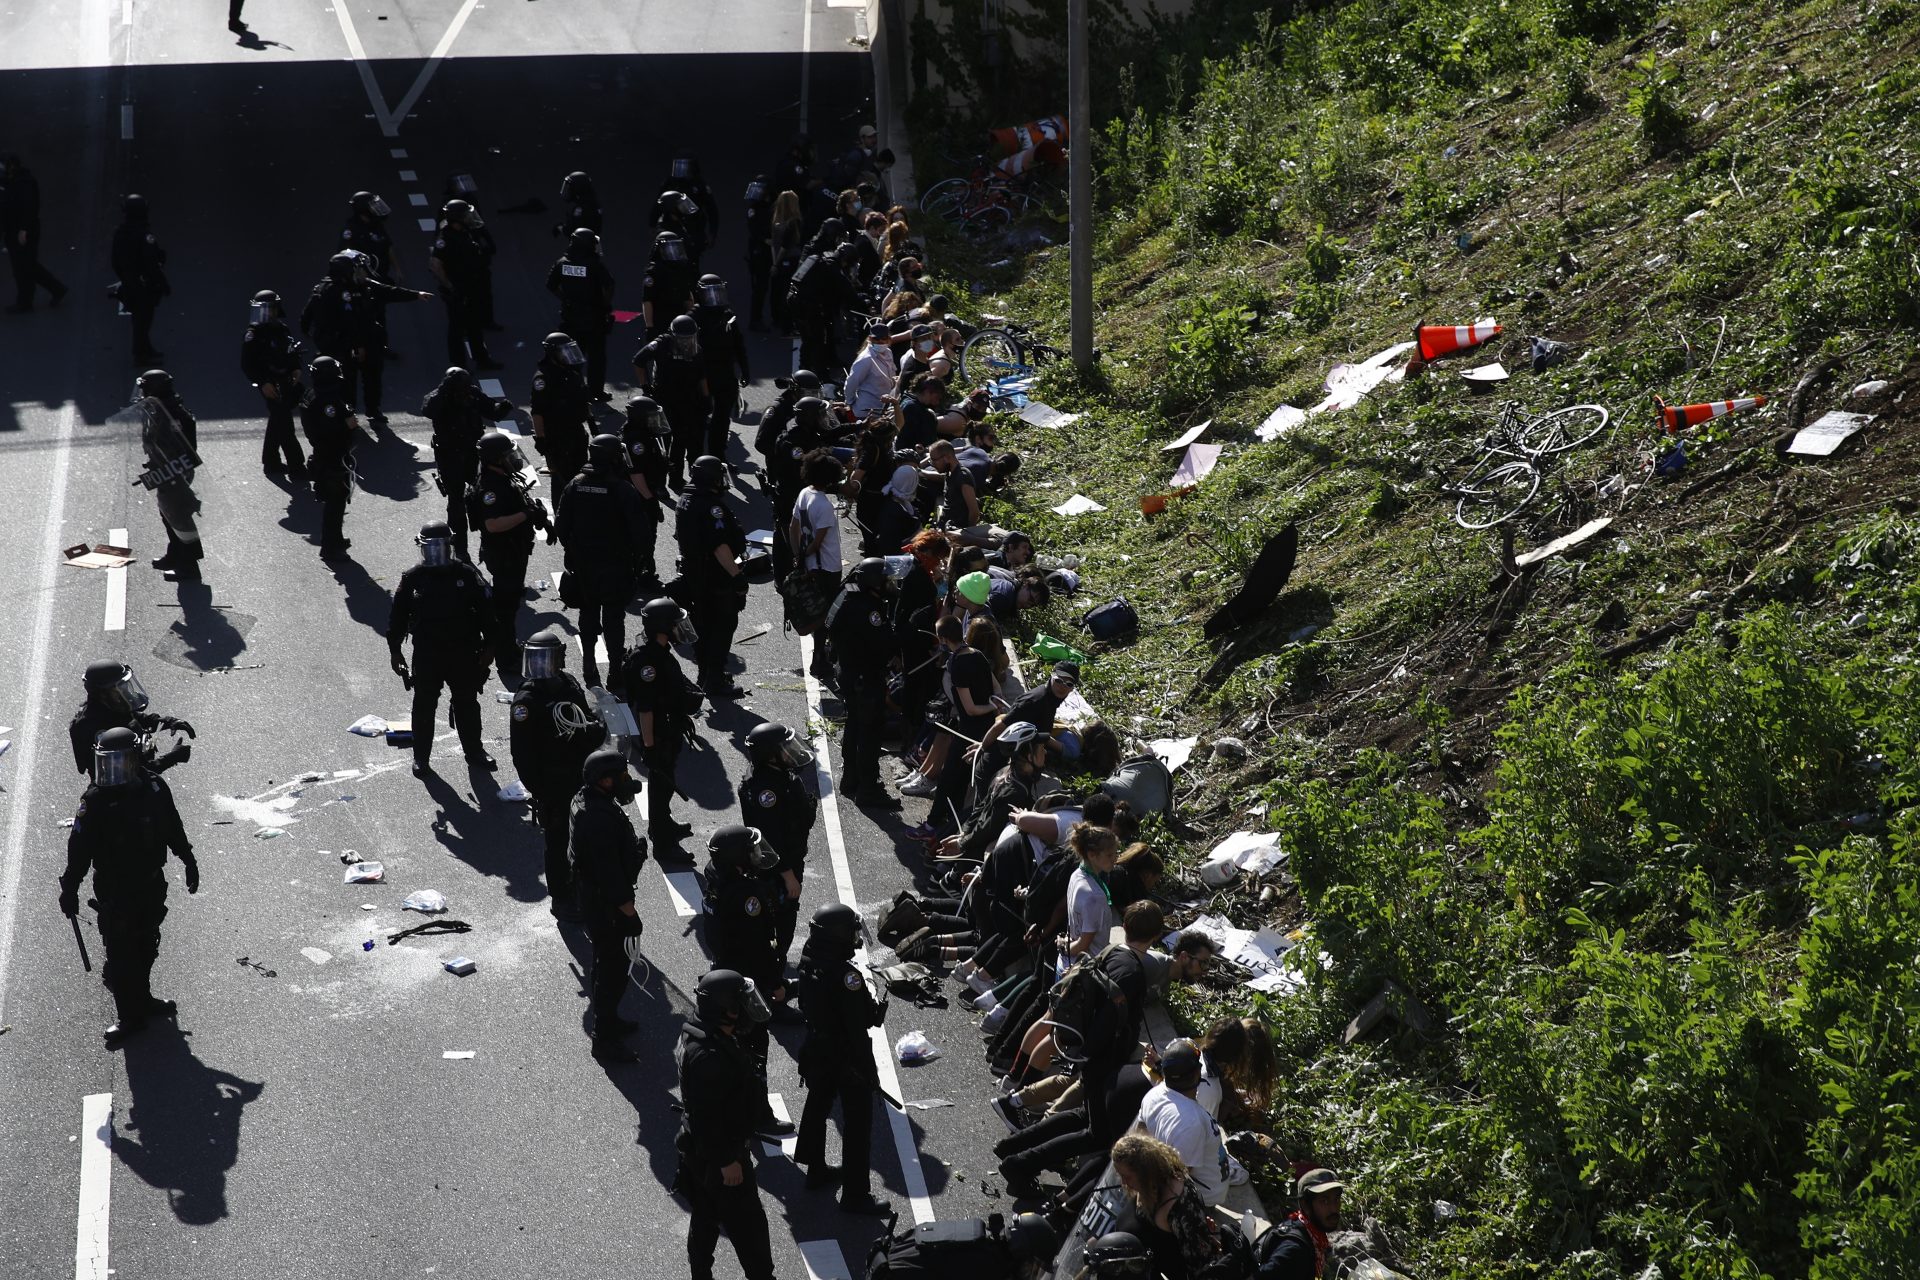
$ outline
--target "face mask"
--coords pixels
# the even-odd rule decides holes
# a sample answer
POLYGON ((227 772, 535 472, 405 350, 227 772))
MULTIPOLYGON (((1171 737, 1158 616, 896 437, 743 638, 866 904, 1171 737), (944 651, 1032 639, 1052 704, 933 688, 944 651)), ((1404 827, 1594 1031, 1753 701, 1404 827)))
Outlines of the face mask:
POLYGON ((927 340, 915 343, 915 351, 923 357, 931 356, 938 348, 938 342, 927 340))

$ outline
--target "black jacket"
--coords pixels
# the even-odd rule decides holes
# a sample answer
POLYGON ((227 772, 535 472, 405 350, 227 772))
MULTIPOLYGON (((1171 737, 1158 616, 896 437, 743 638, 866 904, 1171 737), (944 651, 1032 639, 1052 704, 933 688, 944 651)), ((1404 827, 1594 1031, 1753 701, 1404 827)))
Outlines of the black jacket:
POLYGON ((792 770, 759 763, 738 786, 742 824, 760 829, 779 858, 776 870, 800 871, 805 861, 810 833, 817 819, 820 802, 803 780, 792 770))
POLYGON ((578 679, 562 671, 555 676, 528 681, 515 692, 509 712, 510 752, 515 769, 524 785, 538 798, 563 796, 578 791, 582 782, 581 774, 585 759, 605 741, 606 728, 591 709, 578 679), (553 712, 562 705, 572 705, 586 721, 585 728, 563 727, 553 712))
POLYGON ((92 870, 95 895, 105 912, 137 911, 163 905, 166 893, 165 860, 170 849, 187 865, 195 862, 192 848, 168 785, 158 775, 144 771, 131 783, 114 787, 88 786, 76 811, 69 837, 67 865, 60 879, 62 890, 74 893, 92 870))
POLYGON ((406 637, 414 638, 416 660, 423 657, 445 661, 470 659, 486 646, 490 621, 487 589, 477 570, 465 562, 455 559, 438 566, 418 564, 403 573, 392 600, 386 636, 391 654, 399 657, 406 637))
POLYGON ((877 1082, 877 1069, 867 1031, 883 1022, 884 1006, 874 998, 863 976, 838 946, 817 934, 807 940, 800 963, 801 1001, 807 1024, 807 1036, 800 1059, 801 1071, 810 1078, 853 1079, 871 1084, 877 1082))
POLYGON ((646 843, 636 832, 624 808, 600 789, 582 786, 574 798, 570 815, 569 855, 582 912, 590 922, 605 922, 620 914, 619 905, 633 900, 639 874, 647 859, 646 843))
POLYGON ((684 1024, 678 1054, 683 1121, 679 1147, 683 1162, 681 1176, 707 1186, 718 1181, 722 1167, 749 1161, 753 1123, 765 1112, 765 1089, 747 1052, 733 1038, 695 1018, 684 1024))

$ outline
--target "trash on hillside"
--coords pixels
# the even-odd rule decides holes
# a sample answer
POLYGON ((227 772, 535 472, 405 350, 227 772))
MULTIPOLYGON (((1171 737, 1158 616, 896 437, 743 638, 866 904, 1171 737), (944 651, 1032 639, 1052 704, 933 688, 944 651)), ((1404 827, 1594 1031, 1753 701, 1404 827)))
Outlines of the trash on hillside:
POLYGON ((1199 868, 1200 879, 1210 890, 1223 888, 1244 874, 1259 877, 1274 871, 1285 861, 1286 855, 1279 847, 1279 834, 1241 831, 1232 834, 1209 852, 1199 868))
MULTIPOLYGON (((1216 943, 1216 951, 1220 956, 1254 972, 1257 977, 1247 985, 1257 990, 1272 990, 1275 986, 1298 985, 1298 973, 1281 961, 1295 948, 1297 937, 1282 935, 1273 929, 1247 930, 1233 925, 1220 915, 1202 915, 1186 928, 1199 930, 1216 943)), ((1174 946, 1180 930, 1168 938, 1168 949, 1174 946)))
POLYGON ((1208 419, 1184 432, 1181 436, 1161 448, 1161 452, 1177 452, 1192 444, 1211 427, 1212 420, 1208 419))
POLYGON ((1132 605, 1123 598, 1116 598, 1088 612, 1078 621, 1096 642, 1113 642, 1127 639, 1138 633, 1139 617, 1132 605))
POLYGON ((1662 398, 1655 396, 1659 420, 1669 433, 1675 433, 1727 415, 1765 406, 1769 401, 1763 394, 1752 397, 1678 405, 1670 405, 1662 398))
POLYGON ((1139 501, 1140 508, 1142 515, 1150 517, 1162 513, 1167 509, 1171 496, 1166 494, 1143 495, 1139 501))
POLYGON ((464 956, 459 956, 444 962, 443 967, 446 971, 457 976, 468 976, 475 972, 477 967, 474 961, 464 956))
POLYGON ((445 896, 437 890, 423 889, 409 894, 403 901, 402 910, 418 911, 424 914, 432 914, 447 911, 448 905, 445 896))
POLYGON ((1498 361, 1462 371, 1460 376, 1468 385, 1470 390, 1477 392, 1489 391, 1496 385, 1509 379, 1509 373, 1498 361))
POLYGON ((1532 373, 1542 374, 1550 367, 1557 365, 1563 361, 1569 349, 1566 344, 1543 338, 1535 337, 1531 339, 1530 353, 1532 373))
POLYGON ((384 865, 376 860, 352 863, 344 872, 343 883, 378 883, 384 881, 385 872, 384 865))
POLYGON ((1885 380, 1870 380, 1857 385, 1848 392, 1848 399, 1857 399, 1868 398, 1878 395, 1887 389, 1889 382, 1885 380))
POLYGON ((1274 410, 1255 431, 1256 438, 1263 442, 1270 442, 1277 439, 1307 419, 1309 412, 1284 402, 1274 410))
POLYGON ((1064 503, 1052 508, 1053 512, 1064 517, 1070 517, 1082 514, 1104 511, 1106 508, 1101 504, 1083 495, 1075 494, 1064 503))
POLYGON ((1019 415, 1022 421, 1039 428, 1058 429, 1071 425, 1083 416, 1078 413, 1066 413, 1040 401, 1029 401, 1021 410, 1019 415))
POLYGON ((1576 530, 1539 547, 1516 556, 1514 562, 1517 567, 1526 567, 1558 555, 1586 541, 1610 526, 1613 517, 1602 517, 1590 521, 1576 530))
POLYGON ((1388 1019, 1400 1022, 1409 1029, 1424 1034, 1433 1026, 1432 1016, 1423 1004, 1390 979, 1377 995, 1369 1001, 1348 1025, 1342 1035, 1342 1044, 1349 1044, 1366 1035, 1388 1019))
POLYGON ((501 800, 510 802, 531 800, 531 794, 520 780, 514 780, 499 789, 496 797, 501 800))
POLYGON ((348 726, 348 732, 365 737, 382 737, 388 730, 388 725, 386 721, 375 715, 366 715, 348 726))
POLYGON ((923 1031, 915 1030, 904 1035, 896 1042, 895 1051, 899 1061, 904 1065, 913 1065, 931 1061, 939 1057, 941 1053, 931 1042, 923 1031))
POLYGON ((63 564, 71 567, 90 568, 122 568, 132 563, 133 558, 130 548, 106 544, 97 544, 91 547, 83 543, 62 549, 63 564))
POLYGON ((1214 758, 1230 762, 1244 761, 1248 756, 1248 749, 1242 740, 1230 736, 1217 739, 1211 746, 1211 751, 1214 758))
POLYGON ((1196 736, 1174 739, 1170 738, 1154 740, 1148 743, 1149 751, 1165 765, 1169 772, 1176 772, 1190 760, 1199 740, 1196 736))
POLYGON ((1874 415, 1837 411, 1828 412, 1796 433, 1787 447, 1787 454, 1820 457, 1830 456, 1848 440, 1874 420, 1874 415))
POLYGON ((1407 342, 1395 345, 1359 364, 1339 364, 1329 371, 1326 380, 1328 395, 1324 400, 1304 412, 1309 416, 1351 408, 1383 383, 1402 381, 1407 373, 1407 368, 1399 363, 1400 357, 1413 350, 1415 343, 1407 342))
POLYGON ((1686 468, 1688 460, 1684 442, 1676 443, 1671 450, 1658 459, 1653 470, 1656 476, 1670 477, 1680 475, 1686 468))
POLYGON ((1086 661, 1086 655, 1063 641, 1046 633, 1037 633, 1030 647, 1030 651, 1037 657, 1050 662, 1069 661, 1078 663, 1086 661))
POLYGON ((1298 527, 1291 523, 1268 539, 1248 571, 1240 591, 1208 619, 1202 631, 1209 638, 1216 638, 1250 622, 1278 596, 1290 577, 1298 551, 1298 527))
POLYGON ((1099 715, 1077 688, 1061 703, 1055 714, 1056 723, 1077 728, 1091 723, 1099 719, 1099 715))
POLYGON ((1195 486, 1215 468, 1224 448, 1221 444, 1195 444, 1189 445, 1170 483, 1177 489, 1195 486))

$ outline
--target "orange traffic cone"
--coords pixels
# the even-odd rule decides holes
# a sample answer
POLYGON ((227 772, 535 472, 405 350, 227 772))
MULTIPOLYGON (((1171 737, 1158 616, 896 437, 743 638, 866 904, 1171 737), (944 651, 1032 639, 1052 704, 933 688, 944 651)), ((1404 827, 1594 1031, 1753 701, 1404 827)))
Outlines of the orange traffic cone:
POLYGON ((1502 325, 1489 321, 1466 326, 1443 326, 1420 323, 1415 326, 1420 358, 1424 361, 1431 361, 1452 353, 1466 350, 1484 343, 1502 332, 1502 325))
POLYGON ((1044 141, 1068 142, 1069 130, 1067 116, 1055 115, 1013 127, 990 130, 990 138, 994 145, 1009 152, 1020 152, 1036 146, 1044 141))
POLYGON ((1764 394, 1753 397, 1675 406, 1668 405, 1662 398, 1655 396, 1660 422, 1671 434, 1729 414, 1763 406, 1768 402, 1764 394))

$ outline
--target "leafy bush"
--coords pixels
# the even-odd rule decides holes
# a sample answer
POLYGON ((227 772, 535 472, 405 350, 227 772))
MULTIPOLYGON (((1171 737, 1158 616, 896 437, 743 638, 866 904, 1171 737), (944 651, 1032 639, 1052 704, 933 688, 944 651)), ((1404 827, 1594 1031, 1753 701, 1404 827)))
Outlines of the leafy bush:
POLYGON ((1654 54, 1648 54, 1636 64, 1642 75, 1628 97, 1629 107, 1637 120, 1640 143, 1654 156, 1666 155, 1683 145, 1687 138, 1690 120, 1678 100, 1677 76, 1654 54))
POLYGON ((1218 387, 1239 381, 1254 368, 1256 350, 1254 337, 1257 315, 1252 307, 1240 301, 1213 297, 1188 299, 1166 341, 1168 370, 1162 396, 1170 412, 1202 404, 1218 387))

